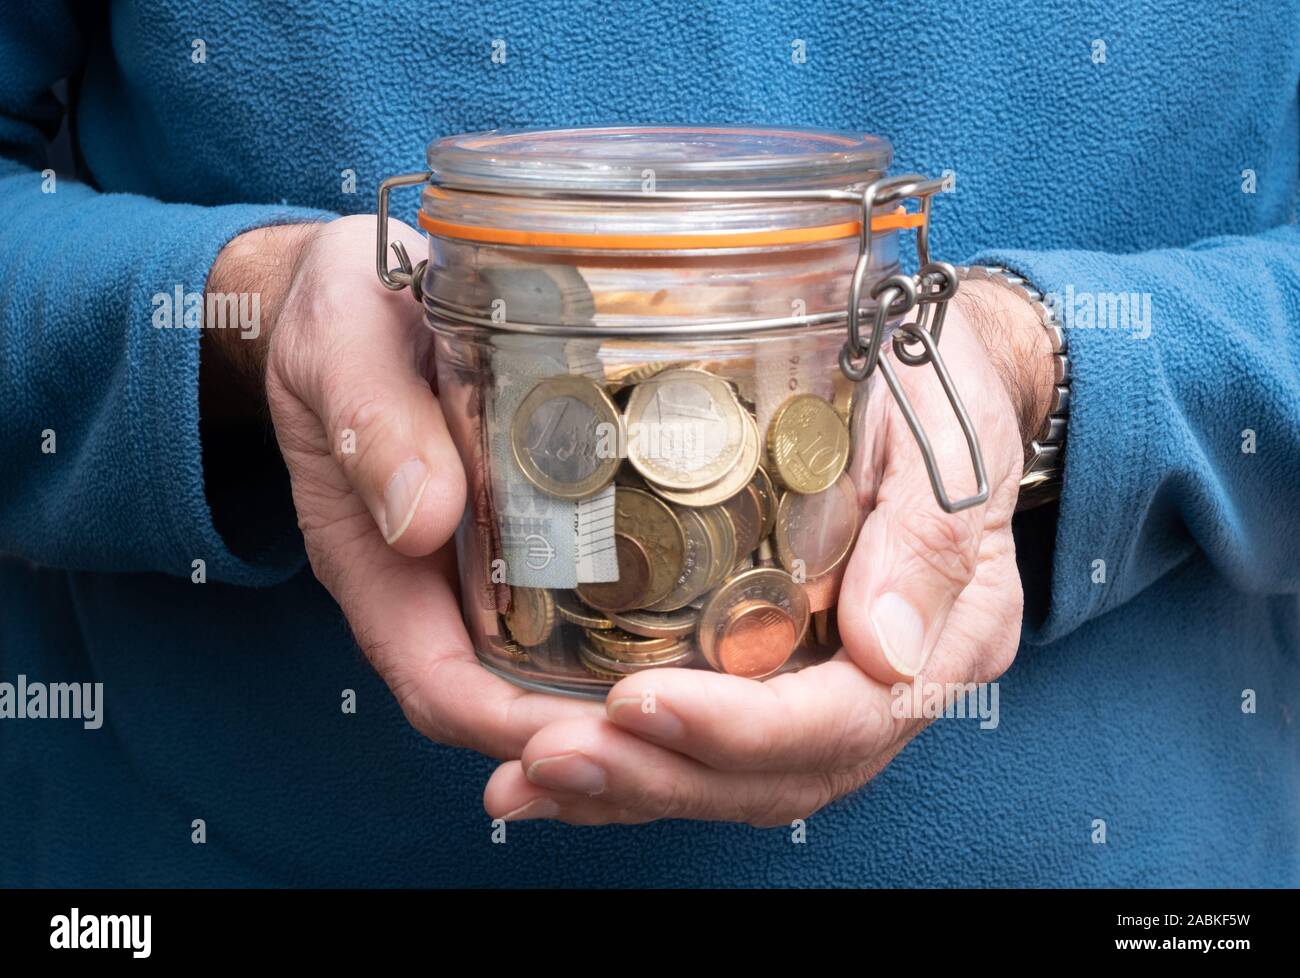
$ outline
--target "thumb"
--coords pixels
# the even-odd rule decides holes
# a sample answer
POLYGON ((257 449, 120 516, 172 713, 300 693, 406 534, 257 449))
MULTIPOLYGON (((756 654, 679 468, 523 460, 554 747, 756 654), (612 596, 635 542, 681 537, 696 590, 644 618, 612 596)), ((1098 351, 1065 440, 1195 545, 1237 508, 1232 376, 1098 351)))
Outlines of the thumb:
MULTIPOLYGON (((846 571, 839 606, 839 623, 846 650, 863 671, 877 680, 889 683, 911 678, 921 672, 933 652, 955 601, 975 576, 984 523, 984 505, 949 514, 942 511, 935 500, 918 450, 914 444, 899 445, 896 437, 874 510, 868 515, 846 571)), ((953 465, 941 456, 941 468, 953 465)))
POLYGON ((362 498, 385 541, 402 555, 423 556, 441 547, 451 537, 462 515, 466 494, 464 473, 439 404, 426 381, 414 372, 409 353, 386 369, 379 351, 372 350, 365 363, 343 368, 331 383, 320 412, 335 458, 352 488, 362 498))

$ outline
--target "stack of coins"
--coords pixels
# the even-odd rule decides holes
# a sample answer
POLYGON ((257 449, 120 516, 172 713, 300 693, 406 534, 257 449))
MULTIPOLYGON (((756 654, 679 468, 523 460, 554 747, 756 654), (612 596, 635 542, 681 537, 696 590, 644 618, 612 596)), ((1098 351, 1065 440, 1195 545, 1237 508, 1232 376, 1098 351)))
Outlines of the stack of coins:
POLYGON ((583 376, 565 375, 539 380, 523 398, 510 428, 513 462, 525 479, 542 492, 565 499, 585 499, 614 486, 614 512, 609 544, 616 556, 618 579, 561 590, 512 586, 504 626, 522 655, 548 642, 559 627, 577 633, 569 638, 582 666, 596 678, 611 682, 645 668, 704 664, 730 674, 760 679, 779 671, 802 644, 824 646, 832 640, 829 612, 841 567, 850 551, 861 518, 856 489, 847 474, 852 389, 837 388, 834 404, 812 393, 796 393, 774 409, 766 430, 761 432, 754 409, 723 375, 697 364, 676 363, 665 366, 645 365, 621 372, 608 386, 583 376))

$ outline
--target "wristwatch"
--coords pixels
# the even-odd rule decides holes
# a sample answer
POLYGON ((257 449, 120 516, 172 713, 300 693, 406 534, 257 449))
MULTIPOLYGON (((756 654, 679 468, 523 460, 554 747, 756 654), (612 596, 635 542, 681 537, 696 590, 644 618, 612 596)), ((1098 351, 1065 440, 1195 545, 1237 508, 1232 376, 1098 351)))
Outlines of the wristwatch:
POLYGON ((1030 282, 1006 268, 994 266, 970 266, 957 268, 959 280, 988 281, 1010 290, 1030 305, 1049 337, 1052 352, 1054 389, 1047 416, 1026 450, 1024 467, 1016 510, 1028 509, 1057 499, 1060 494, 1063 472, 1065 438, 1070 396, 1070 365, 1064 331, 1055 309, 1043 301, 1043 296, 1030 282))

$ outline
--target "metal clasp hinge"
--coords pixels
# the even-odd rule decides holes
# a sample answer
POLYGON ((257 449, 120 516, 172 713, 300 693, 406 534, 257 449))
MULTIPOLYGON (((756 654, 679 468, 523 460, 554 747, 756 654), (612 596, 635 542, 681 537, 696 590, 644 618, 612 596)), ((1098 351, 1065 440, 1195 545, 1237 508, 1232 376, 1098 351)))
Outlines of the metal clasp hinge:
POLYGON ((846 341, 839 356, 840 368, 847 378, 860 383, 878 366, 921 451, 935 499, 945 512, 954 513, 982 503, 988 499, 988 481, 978 437, 938 349, 948 301, 955 295, 959 284, 955 267, 947 263, 930 261, 928 234, 932 197, 943 189, 943 180, 928 180, 913 174, 880 179, 866 187, 861 196, 863 216, 859 253, 850 286, 846 341), (899 325, 891 339, 895 357, 911 367, 931 362, 965 437, 977 483, 976 494, 954 501, 949 498, 930 441, 882 346, 888 322, 902 318, 914 309, 918 310, 916 321, 899 325), (872 259, 871 221, 875 208, 914 198, 919 200, 923 219, 916 232, 918 271, 915 275, 895 274, 876 283, 869 292, 876 305, 871 331, 864 348, 860 324, 863 287, 872 259), (921 350, 909 350, 908 344, 920 344, 921 350))
POLYGON ((413 265, 404 245, 399 241, 392 242, 391 247, 397 258, 398 267, 390 269, 387 264, 387 253, 389 249, 388 232, 389 192, 396 187, 417 185, 428 181, 432 174, 428 171, 390 177, 382 181, 378 189, 376 246, 376 268, 379 279, 388 290, 397 291, 409 287, 416 301, 422 301, 422 277, 427 264, 427 259, 413 265))

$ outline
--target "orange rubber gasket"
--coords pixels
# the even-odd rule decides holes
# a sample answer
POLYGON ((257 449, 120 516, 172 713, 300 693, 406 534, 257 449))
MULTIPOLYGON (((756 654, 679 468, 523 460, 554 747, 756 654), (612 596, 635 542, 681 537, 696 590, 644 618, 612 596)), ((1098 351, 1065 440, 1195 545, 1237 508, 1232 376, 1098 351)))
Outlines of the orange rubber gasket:
MULTIPOLYGON (((819 226, 762 231, 718 232, 702 234, 612 234, 538 231, 459 224, 435 219, 420 210, 417 223, 426 231, 437 236, 482 243, 531 247, 600 250, 654 251, 774 246, 814 243, 854 237, 860 234, 861 221, 851 221, 819 226)), ((925 216, 921 213, 910 213, 901 208, 891 213, 872 219, 872 232, 918 228, 924 224, 925 216)))

